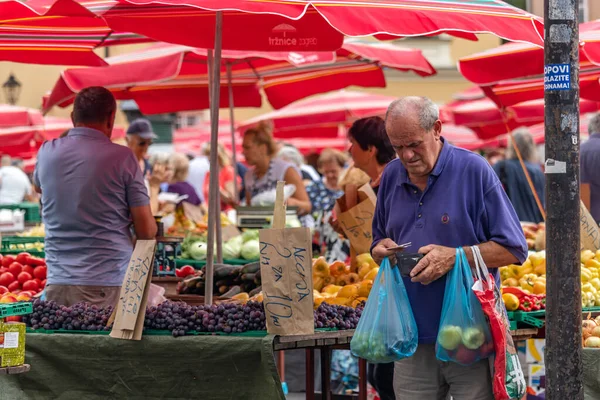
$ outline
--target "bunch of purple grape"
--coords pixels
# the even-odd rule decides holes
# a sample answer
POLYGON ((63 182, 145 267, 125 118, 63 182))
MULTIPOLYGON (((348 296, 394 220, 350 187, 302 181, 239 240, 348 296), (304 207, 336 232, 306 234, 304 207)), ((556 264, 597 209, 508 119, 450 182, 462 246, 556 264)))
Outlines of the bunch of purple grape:
POLYGON ((61 329, 66 330, 99 331, 111 329, 106 327, 108 320, 112 312, 112 307, 101 308, 94 305, 90 305, 86 303, 78 303, 70 307, 60 305, 53 301, 44 301, 37 299, 33 301, 33 313, 23 316, 23 322, 32 329, 57 330, 61 329))
POLYGON ((361 305, 355 309, 354 308, 345 306, 328 304, 323 302, 319 306, 314 312, 315 328, 336 328, 342 330, 351 329, 355 329, 360 318, 363 308, 361 305))
MULTIPOLYGON (((148 307, 145 314, 144 330, 166 330, 171 331, 174 337, 183 336, 191 332, 203 332, 242 333, 248 331, 266 330, 266 317, 264 307, 262 303, 250 301, 244 304, 236 303, 227 303, 216 305, 208 305, 192 306, 182 302, 176 302, 166 301, 157 306, 148 307)), ((112 307, 101 308, 84 303, 78 303, 70 307, 58 305, 53 301, 43 301, 36 299, 33 303, 33 312, 23 317, 23 322, 33 329, 55 330, 108 331, 112 328, 106 324, 112 312, 112 307)), ((362 305, 355 309, 350 307, 322 303, 314 313, 315 328, 355 329, 357 325, 362 312, 362 305)))
POLYGON ((240 333, 252 330, 265 330, 265 315, 262 303, 254 302, 247 302, 246 304, 228 303, 217 305, 209 305, 191 306, 182 302, 171 302, 167 301, 155 307, 149 307, 146 312, 145 329, 170 330, 175 337, 185 335, 188 331, 205 332, 240 333))

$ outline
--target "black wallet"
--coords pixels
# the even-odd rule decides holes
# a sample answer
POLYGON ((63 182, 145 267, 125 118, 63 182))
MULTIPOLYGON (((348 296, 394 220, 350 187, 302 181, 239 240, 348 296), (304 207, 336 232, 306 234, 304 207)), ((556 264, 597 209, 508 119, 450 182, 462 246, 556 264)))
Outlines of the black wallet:
POLYGON ((397 252, 396 255, 397 265, 400 270, 401 276, 405 277, 409 277, 412 270, 417 264, 424 256, 424 254, 416 253, 411 253, 397 252))

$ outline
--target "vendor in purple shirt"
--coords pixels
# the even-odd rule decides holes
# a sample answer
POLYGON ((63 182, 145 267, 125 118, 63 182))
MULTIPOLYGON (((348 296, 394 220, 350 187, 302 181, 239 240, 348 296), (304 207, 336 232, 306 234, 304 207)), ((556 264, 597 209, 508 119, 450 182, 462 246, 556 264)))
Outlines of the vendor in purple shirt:
POLYGON ((418 327, 419 345, 415 355, 395 363, 394 388, 397 398, 404 400, 426 400, 445 399, 449 394, 459 400, 493 400, 492 387, 488 360, 484 360, 467 367, 454 363, 440 362, 436 359, 435 347, 446 283, 446 274, 455 264, 455 248, 463 247, 472 266, 474 261, 469 246, 477 244, 488 267, 497 275, 496 268, 505 265, 522 263, 527 257, 527 245, 517 216, 496 175, 485 159, 474 153, 453 146, 442 138, 442 127, 437 106, 429 99, 421 97, 406 97, 395 101, 389 106, 386 117, 386 131, 399 158, 390 162, 384 171, 379 190, 373 225, 372 255, 377 262, 395 253, 386 249, 410 241, 413 246, 406 251, 426 254, 404 281, 418 327))

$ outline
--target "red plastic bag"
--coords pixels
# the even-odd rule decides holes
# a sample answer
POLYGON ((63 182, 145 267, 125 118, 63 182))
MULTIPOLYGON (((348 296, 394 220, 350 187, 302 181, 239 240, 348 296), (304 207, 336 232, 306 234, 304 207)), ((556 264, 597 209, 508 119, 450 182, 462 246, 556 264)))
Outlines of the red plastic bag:
POLYGON ((495 356, 490 358, 494 398, 500 400, 522 399, 526 392, 526 384, 517 353, 510 331, 510 327, 505 307, 501 298, 501 293, 483 260, 478 246, 471 246, 475 263, 475 270, 477 278, 472 288, 480 302, 483 310, 489 320, 490 328, 494 342, 495 356))

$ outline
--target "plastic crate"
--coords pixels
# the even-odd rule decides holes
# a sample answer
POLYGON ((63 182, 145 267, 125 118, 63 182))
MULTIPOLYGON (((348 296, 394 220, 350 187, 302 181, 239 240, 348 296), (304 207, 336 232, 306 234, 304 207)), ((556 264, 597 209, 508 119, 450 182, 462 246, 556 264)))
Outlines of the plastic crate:
POLYGON ((37 223, 41 223, 41 216, 40 205, 37 203, 32 203, 26 202, 24 203, 13 204, 7 205, 1 205, 0 209, 7 209, 14 210, 16 209, 23 210, 25 214, 24 219, 25 223, 32 224, 37 223))
POLYGON ((10 236, 6 236, 2 238, 0 253, 7 254, 17 254, 23 252, 28 252, 33 256, 45 258, 45 252, 37 250, 34 248, 27 248, 26 244, 31 244, 39 242, 44 243, 44 238, 40 237, 26 237, 10 236))
MULTIPOLYGON (((176 259, 176 268, 180 268, 185 265, 190 265, 197 269, 200 269, 206 265, 206 260, 200 261, 190 259, 176 259)), ((231 259, 227 259, 223 260, 223 264, 234 265, 240 265, 240 266, 259 261, 259 260, 232 259, 231 259)))
POLYGON ((33 307, 31 302, 17 302, 15 303, 6 303, 0 304, 0 318, 3 318, 11 316, 16 316, 29 314, 33 312, 33 307))

